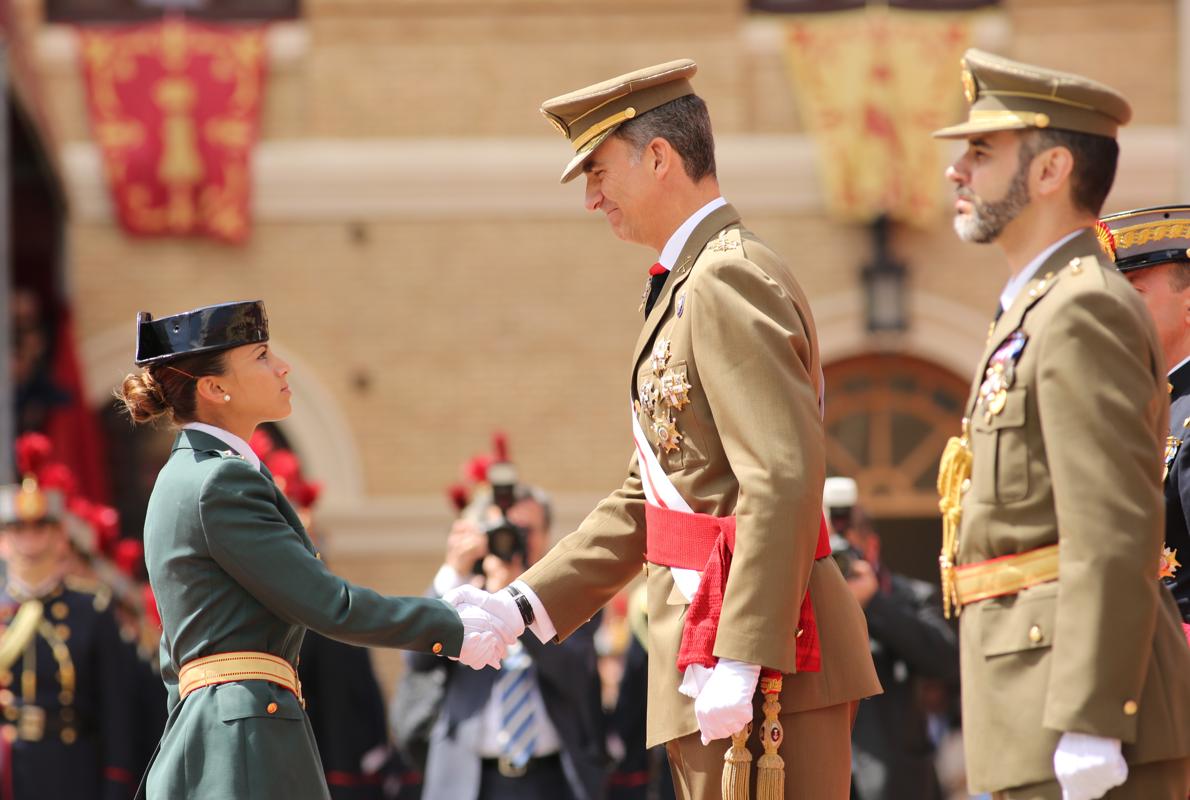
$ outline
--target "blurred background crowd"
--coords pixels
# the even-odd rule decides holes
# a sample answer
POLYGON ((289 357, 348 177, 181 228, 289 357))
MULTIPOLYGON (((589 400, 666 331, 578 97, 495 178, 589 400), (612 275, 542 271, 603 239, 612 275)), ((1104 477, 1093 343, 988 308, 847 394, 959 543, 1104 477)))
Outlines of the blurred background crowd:
MULTIPOLYGON (((441 593, 463 581, 504 586, 619 482, 631 448, 623 422, 623 360, 638 332, 637 297, 651 254, 615 241, 555 174, 564 146, 536 112, 543 97, 665 58, 694 57, 715 126, 723 191, 761 237, 791 260, 814 308, 826 373, 827 495, 834 552, 867 616, 884 696, 864 703, 854 729, 856 798, 964 798, 954 634, 937 609, 937 459, 957 420, 1005 273, 994 250, 961 245, 950 229, 942 167, 950 151, 926 135, 959 116, 958 56, 971 45, 1105 81, 1131 99, 1136 121, 1121 132, 1122 166, 1105 212, 1190 197, 1190 169, 1179 156, 1190 130, 1190 0, 1018 0, 608 0, 595 5, 552 0, 0 0, 0 244, 8 267, 0 288, 0 352, 8 358, 0 438, 0 484, 35 475, 68 496, 57 539, 45 545, 78 591, 95 598, 85 622, 63 617, 60 644, 79 645, 77 626, 112 624, 122 689, 100 686, 79 662, 77 690, 99 693, 78 707, 143 709, 126 719, 128 752, 114 774, 71 766, 68 724, 16 719, 4 711, 20 688, 0 669, 0 755, 10 767, 23 748, 55 739, 54 759, 117 794, 137 777, 163 721, 162 690, 154 674, 156 623, 139 550, 146 498, 173 439, 168 431, 135 431, 111 404, 112 390, 131 367, 134 316, 258 296, 270 305, 274 346, 291 362, 295 415, 253 442, 322 541, 324 557, 346 577, 389 593, 441 593), (487 455, 457 466, 498 425, 515 445, 515 467, 502 437, 487 455)), ((360 650, 309 635, 300 670, 334 797, 468 797, 471 768, 496 769, 484 722, 496 678, 454 673, 452 665, 360 650)), ((664 756, 643 749, 645 650, 640 598, 631 587, 562 648, 524 647, 526 701, 545 734, 543 772, 522 777, 549 797, 666 797, 664 756)), ((60 662, 42 659, 49 684, 60 687, 60 662)), ((14 597, 0 622, 13 628, 14 597)))

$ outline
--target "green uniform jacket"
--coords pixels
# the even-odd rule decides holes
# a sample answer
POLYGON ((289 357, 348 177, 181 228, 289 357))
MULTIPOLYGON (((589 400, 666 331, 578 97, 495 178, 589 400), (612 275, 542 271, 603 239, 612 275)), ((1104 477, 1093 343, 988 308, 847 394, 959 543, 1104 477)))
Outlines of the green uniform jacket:
MULTIPOLYGON (((637 418, 667 477, 696 513, 736 517, 736 541, 713 655, 795 673, 798 613, 804 596, 810 590, 821 645, 822 671, 787 676, 781 698, 783 713, 824 708, 881 692, 870 653, 864 616, 832 558, 814 559, 822 511, 825 450, 819 403, 822 374, 817 340, 809 305, 789 266, 741 225, 737 211, 728 204, 712 212, 692 232, 642 330, 633 354, 631 384, 637 418), (677 447, 666 447, 660 439, 667 417, 681 436, 677 447)), ((600 503, 579 527, 522 576, 541 600, 560 636, 568 636, 643 568, 646 549, 645 497, 635 455, 623 486, 600 503)), ((681 676, 675 664, 688 605, 667 567, 647 563, 649 679, 647 737, 650 747, 698 731, 692 701, 678 692, 681 676)), ((630 419, 624 419, 625 444, 631 444, 630 419)))
POLYGON ((294 511, 263 466, 259 472, 220 440, 202 432, 184 430, 178 436, 169 460, 160 473, 149 502, 145 526, 146 562, 162 618, 162 672, 168 693, 169 717, 160 746, 145 778, 148 800, 256 798, 324 799, 329 797, 311 726, 297 698, 287 690, 262 680, 230 683, 200 688, 179 703, 177 674, 181 666, 196 658, 231 651, 261 651, 295 662, 307 627, 336 639, 362 645, 395 647, 429 652, 440 642, 442 655, 458 656, 464 632, 456 613, 441 600, 387 597, 351 584, 328 571, 294 511), (275 713, 265 711, 271 702, 277 705, 275 713))
POLYGON ((1160 460, 1168 424, 1167 386, 1157 334, 1139 296, 1113 268, 1101 266, 1095 235, 1087 231, 1056 250, 994 326, 968 402, 973 467, 969 489, 964 495, 958 561, 963 565, 1059 544, 1059 580, 964 607, 961 616, 962 705, 969 791, 986 793, 1054 779, 1052 755, 1063 731, 1122 739, 1124 756, 1132 764, 1179 758, 1190 753, 1190 659, 1174 599, 1156 578, 1164 526, 1160 460), (981 389, 989 361, 1020 331, 1025 337, 1001 411, 992 414, 981 389))

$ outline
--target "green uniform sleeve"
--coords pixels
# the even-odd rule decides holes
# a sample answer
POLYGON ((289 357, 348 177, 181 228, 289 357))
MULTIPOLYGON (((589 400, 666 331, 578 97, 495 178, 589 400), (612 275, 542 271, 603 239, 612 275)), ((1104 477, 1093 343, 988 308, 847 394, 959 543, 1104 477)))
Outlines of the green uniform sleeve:
POLYGON ((431 651, 440 642, 442 655, 458 656, 464 632, 457 613, 447 603, 437 599, 386 596, 354 585, 330 572, 306 545, 304 537, 285 520, 277 505, 277 489, 267 478, 241 459, 221 460, 203 484, 199 504, 201 522, 212 559, 260 603, 286 622, 307 627, 334 639, 361 645, 431 651))

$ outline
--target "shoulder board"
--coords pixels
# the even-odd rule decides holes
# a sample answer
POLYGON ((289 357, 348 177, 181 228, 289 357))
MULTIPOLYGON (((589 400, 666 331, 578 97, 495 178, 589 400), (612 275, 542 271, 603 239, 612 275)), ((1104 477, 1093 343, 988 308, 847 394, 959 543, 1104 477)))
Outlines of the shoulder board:
POLYGON ((706 250, 713 253, 726 253, 740 250, 743 246, 741 231, 737 225, 721 231, 707 243, 706 250))

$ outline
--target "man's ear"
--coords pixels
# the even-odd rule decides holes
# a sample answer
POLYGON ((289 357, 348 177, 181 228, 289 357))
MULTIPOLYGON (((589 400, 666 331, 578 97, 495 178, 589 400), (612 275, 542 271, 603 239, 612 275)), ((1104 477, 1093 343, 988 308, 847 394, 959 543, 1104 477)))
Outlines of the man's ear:
POLYGON ((1062 146, 1056 146, 1044 150, 1035 157, 1032 167, 1032 172, 1035 177, 1035 191, 1038 196, 1048 196, 1061 190, 1064 185, 1069 185, 1070 179, 1074 164, 1074 157, 1070 150, 1062 146))
POLYGON ((666 139, 657 136, 646 147, 645 155, 656 177, 663 178, 668 175, 677 159, 677 155, 672 146, 666 139))

